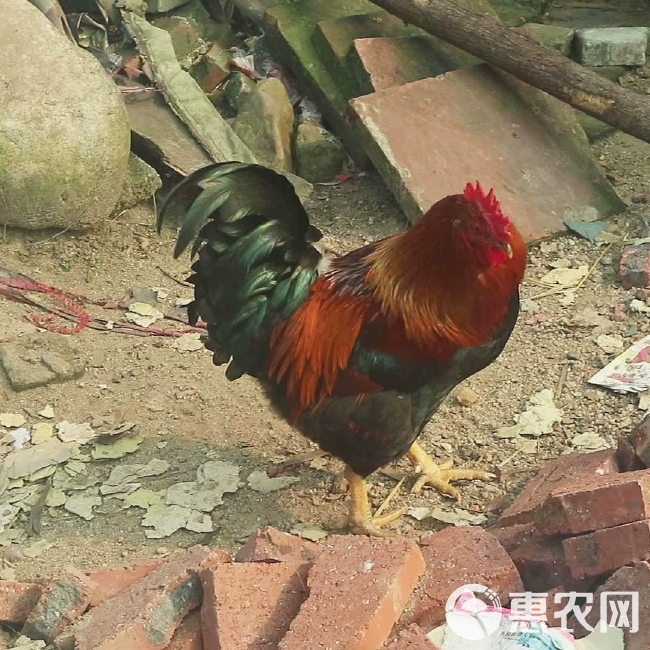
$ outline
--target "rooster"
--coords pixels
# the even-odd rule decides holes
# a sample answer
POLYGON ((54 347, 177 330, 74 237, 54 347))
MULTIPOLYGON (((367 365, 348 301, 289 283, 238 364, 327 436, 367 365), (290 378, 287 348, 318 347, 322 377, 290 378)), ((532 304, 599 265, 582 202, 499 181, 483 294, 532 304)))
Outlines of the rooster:
POLYGON ((492 191, 485 194, 479 183, 467 185, 463 193, 440 200, 411 228, 340 256, 330 254, 316 243, 323 235, 310 221, 289 180, 264 166, 231 162, 210 165, 193 173, 173 189, 158 214, 158 233, 167 207, 184 187, 198 191, 181 226, 174 252, 175 259, 192 243, 193 273, 188 280, 194 287, 194 300, 188 306, 189 321, 194 325, 199 317, 207 324, 207 346, 216 365, 228 364, 225 376, 231 381, 247 374, 258 379, 276 410, 310 440, 345 463, 350 495, 349 527, 353 533, 380 536, 391 534, 384 527, 402 515, 404 510, 373 518, 364 480, 376 470, 406 455, 421 473, 412 490, 419 492, 426 483, 452 498, 459 495, 451 481, 494 478, 485 471, 452 469, 451 461, 438 466, 415 441, 449 392, 460 382, 489 365, 499 356, 510 336, 519 314, 519 287, 525 271, 527 252, 520 233, 503 213, 492 191))

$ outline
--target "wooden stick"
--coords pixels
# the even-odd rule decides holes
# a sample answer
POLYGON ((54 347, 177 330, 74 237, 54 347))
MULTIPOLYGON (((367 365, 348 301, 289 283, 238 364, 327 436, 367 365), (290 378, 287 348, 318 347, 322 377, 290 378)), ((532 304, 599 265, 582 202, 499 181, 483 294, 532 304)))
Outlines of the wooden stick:
POLYGON ((468 52, 525 82, 618 129, 650 143, 650 98, 615 84, 591 70, 557 53, 495 19, 483 16, 452 0, 372 0, 375 4, 407 22, 468 52))

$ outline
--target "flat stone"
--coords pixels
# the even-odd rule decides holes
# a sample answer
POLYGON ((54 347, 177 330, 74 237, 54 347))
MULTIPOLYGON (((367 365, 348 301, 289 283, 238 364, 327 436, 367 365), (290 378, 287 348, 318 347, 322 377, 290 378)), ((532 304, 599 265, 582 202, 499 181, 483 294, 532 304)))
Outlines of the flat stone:
POLYGON ((645 63, 648 40, 648 27, 612 27, 610 28, 593 28, 578 30, 576 34, 576 52, 578 60, 584 65, 593 66, 639 66, 645 63))
POLYGON ((281 80, 272 77, 259 82, 241 106, 234 127, 234 132, 250 149, 260 162, 278 171, 293 172, 293 164, 291 147, 293 130, 294 112, 287 90, 281 80))
POLYGON ((566 230, 563 219, 590 221, 622 211, 626 207, 606 180, 603 170, 594 160, 584 133, 576 123, 572 109, 547 95, 481 64, 350 100, 352 118, 373 162, 409 219, 414 222, 436 202, 446 196, 461 193, 467 182, 478 179, 485 188, 493 188, 505 214, 510 217, 528 242, 566 230))
POLYGON ((450 47, 442 48, 440 40, 430 36, 411 36, 409 37, 384 37, 356 39, 348 53, 347 62, 355 83, 355 96, 370 94, 376 91, 435 76, 479 62, 475 58, 468 55, 463 56, 450 51, 450 47))
POLYGON ((368 158, 345 117, 346 98, 324 62, 320 59, 312 41, 312 36, 316 27, 319 22, 341 16, 369 13, 376 11, 377 7, 366 0, 298 0, 287 4, 275 6, 268 10, 264 19, 264 27, 272 45, 289 66, 321 109, 326 120, 332 129, 343 141, 348 151, 358 164, 366 166, 368 158))
POLYGON ((0 345, 0 366, 10 387, 17 392, 53 383, 67 381, 81 377, 84 373, 84 365, 77 353, 75 346, 71 344, 69 339, 61 335, 47 332, 22 337, 19 342, 0 345))
POLYGON ((188 58, 195 52, 200 45, 201 41, 197 30, 188 18, 179 16, 161 16, 151 21, 153 25, 168 32, 171 36, 173 48, 177 58, 183 67, 188 58))
POLYGON ((313 121, 307 121, 298 125, 295 136, 294 149, 296 171, 298 175, 312 183, 332 181, 341 170, 346 156, 345 151, 340 140, 328 131, 318 123, 313 121))
POLYGON ((382 10, 356 15, 343 16, 321 21, 317 24, 311 38, 314 47, 320 59, 335 78, 339 85, 348 99, 358 95, 352 81, 346 59, 355 39, 396 36, 424 35, 423 31, 382 10))
POLYGON ((150 199, 162 187, 162 182, 156 170, 143 160, 131 152, 129 162, 129 172, 123 186, 122 191, 118 205, 118 209, 124 209, 132 207, 138 203, 150 199))

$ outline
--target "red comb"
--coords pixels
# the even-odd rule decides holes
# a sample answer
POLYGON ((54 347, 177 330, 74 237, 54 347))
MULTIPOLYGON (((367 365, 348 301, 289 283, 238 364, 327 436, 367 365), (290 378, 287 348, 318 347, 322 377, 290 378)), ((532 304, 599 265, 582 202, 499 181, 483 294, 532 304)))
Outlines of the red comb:
POLYGON ((507 236, 507 229, 509 225, 509 219, 501 212, 500 203, 496 198, 492 188, 486 196, 480 183, 477 180, 475 186, 467 182, 464 193, 464 198, 469 202, 474 202, 480 207, 483 212, 489 216, 497 235, 503 237, 507 236))

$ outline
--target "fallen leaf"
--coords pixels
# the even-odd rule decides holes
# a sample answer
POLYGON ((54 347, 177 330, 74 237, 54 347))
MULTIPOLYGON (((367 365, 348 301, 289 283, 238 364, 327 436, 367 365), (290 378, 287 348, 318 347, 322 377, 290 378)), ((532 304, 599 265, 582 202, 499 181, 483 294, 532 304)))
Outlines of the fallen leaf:
POLYGON ((38 415, 46 419, 50 419, 54 418, 55 414, 52 406, 50 405, 46 405, 42 410, 37 412, 38 415))
POLYGON ((191 509, 175 505, 168 506, 154 506, 149 509, 142 522, 142 526, 153 529, 144 531, 147 538, 157 539, 166 537, 185 527, 192 513, 191 509))
POLYGON ((624 347, 624 343, 621 337, 604 334, 598 336, 595 341, 598 346, 601 350, 607 354, 615 354, 624 347))
POLYGON ((32 426, 32 432, 31 436, 32 440, 32 444, 37 445, 42 443, 52 438, 54 432, 54 428, 51 423, 43 422, 38 422, 32 426))
POLYGON ((268 477, 266 471, 255 471, 250 474, 247 479, 249 487, 255 491, 265 494, 286 488, 299 481, 298 477, 283 476, 271 478, 268 477))
POLYGON ((77 492, 70 496, 66 501, 64 505, 64 509, 86 520, 92 520, 94 517, 93 508, 102 504, 102 500, 98 495, 92 494, 86 494, 82 492, 77 492))
POLYGON ((429 516, 434 519, 457 526, 479 525, 487 521, 487 517, 482 514, 473 514, 467 511, 460 509, 456 509, 452 512, 443 510, 440 508, 434 508, 431 512, 429 516))
POLYGON ((0 425, 7 428, 20 427, 27 422, 23 415, 14 413, 0 413, 0 425))
POLYGON ((611 447, 604 438, 593 432, 587 432, 577 435, 571 439, 571 444, 574 449, 581 451, 596 451, 610 449, 611 447))
POLYGON ((427 507, 414 507, 407 510, 407 515, 419 521, 421 521, 425 519, 431 515, 431 509, 427 507))
POLYGON ((547 273, 540 278, 540 282, 551 285, 556 284, 562 286, 568 286, 578 282, 588 274, 588 266, 581 266, 576 269, 574 268, 557 268, 547 273))

